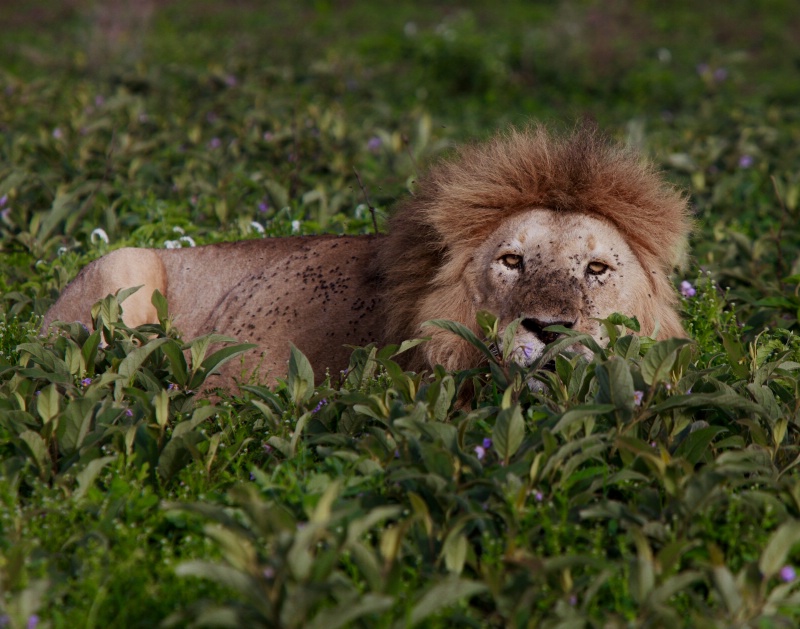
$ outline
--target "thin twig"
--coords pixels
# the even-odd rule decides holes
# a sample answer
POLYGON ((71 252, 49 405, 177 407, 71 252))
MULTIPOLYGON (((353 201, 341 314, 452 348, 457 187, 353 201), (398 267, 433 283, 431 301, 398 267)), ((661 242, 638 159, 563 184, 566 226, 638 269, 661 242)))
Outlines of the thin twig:
POLYGON ((364 196, 364 198, 372 217, 374 229, 376 236, 379 233, 378 228, 376 216, 376 211, 375 207, 371 204, 366 186, 364 185, 356 168, 354 166, 353 169, 360 187, 364 196))
POLYGON ((404 147, 411 161, 414 170, 415 176, 419 174, 418 164, 411 150, 409 138, 406 134, 402 134, 401 139, 404 147))
POLYGON ((778 230, 777 236, 773 236, 776 242, 777 256, 777 267, 779 280, 779 284, 783 287, 783 277, 786 272, 786 268, 785 261, 781 244, 784 230, 788 216, 788 212, 783 199, 778 189, 777 182, 775 176, 771 175, 771 179, 776 196, 782 209, 781 218, 778 230))

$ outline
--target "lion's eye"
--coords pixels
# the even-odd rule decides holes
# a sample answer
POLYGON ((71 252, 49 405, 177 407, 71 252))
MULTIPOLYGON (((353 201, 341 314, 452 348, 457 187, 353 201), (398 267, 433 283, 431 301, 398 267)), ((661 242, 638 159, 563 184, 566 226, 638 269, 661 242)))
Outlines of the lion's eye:
POLYGON ((521 267, 523 259, 522 256, 514 254, 506 254, 499 259, 507 268, 512 269, 518 269, 521 267))
POLYGON ((592 275, 601 275, 609 269, 608 265, 602 262, 598 261, 593 261, 588 264, 587 268, 587 272, 592 275))

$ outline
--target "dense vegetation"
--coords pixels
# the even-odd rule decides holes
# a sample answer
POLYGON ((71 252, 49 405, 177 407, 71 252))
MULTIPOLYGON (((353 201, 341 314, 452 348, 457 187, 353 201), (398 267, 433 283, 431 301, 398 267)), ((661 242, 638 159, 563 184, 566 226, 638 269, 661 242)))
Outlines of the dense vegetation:
MULTIPOLYGON (((197 626, 268 627, 512 626, 583 627, 795 627, 800 621, 800 476, 800 325, 800 144, 799 17, 794 1, 705 3, 636 0, 484 3, 364 2, 188 2, 13 1, 0 6, 4 31, 0 51, 0 288, 0 626, 20 628, 197 626), (37 336, 39 318, 81 266, 113 248, 128 245, 167 247, 299 233, 370 233, 369 203, 382 221, 422 167, 452 146, 531 119, 566 128, 586 117, 653 158, 691 197, 697 224, 690 265, 675 275, 692 341, 640 339, 619 333, 635 323, 621 316, 606 322, 613 341, 588 359, 552 353, 557 369, 536 373, 550 388, 533 392, 520 370, 487 352, 487 365, 464 373, 405 373, 393 359, 404 347, 358 349, 348 374, 314 390, 307 361, 295 354, 283 385, 271 390, 252 382, 234 396, 208 399, 194 393, 217 364, 238 356, 236 341, 213 353, 209 337, 183 339, 161 303, 161 324, 128 330, 119 320, 119 297, 108 297, 97 309, 97 333, 73 324, 49 340, 37 336), (463 385, 477 393, 469 408, 457 403, 463 385)), ((489 316, 482 320, 487 339, 496 333, 489 316)))

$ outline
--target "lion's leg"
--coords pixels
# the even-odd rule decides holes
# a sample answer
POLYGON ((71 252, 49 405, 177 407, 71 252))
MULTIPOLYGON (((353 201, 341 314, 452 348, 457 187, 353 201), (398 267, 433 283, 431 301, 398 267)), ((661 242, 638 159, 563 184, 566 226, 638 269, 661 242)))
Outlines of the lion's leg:
POLYGON ((112 252, 86 266, 73 281, 69 284, 56 302, 45 315, 43 329, 47 329, 53 321, 79 321, 88 327, 91 326, 91 307, 97 301, 122 289, 141 286, 139 290, 123 302, 123 320, 126 325, 133 327, 146 323, 157 323, 157 316, 155 308, 151 302, 153 291, 157 289, 166 296, 167 292, 167 275, 163 264, 156 252, 147 249, 133 248, 124 248, 112 252))

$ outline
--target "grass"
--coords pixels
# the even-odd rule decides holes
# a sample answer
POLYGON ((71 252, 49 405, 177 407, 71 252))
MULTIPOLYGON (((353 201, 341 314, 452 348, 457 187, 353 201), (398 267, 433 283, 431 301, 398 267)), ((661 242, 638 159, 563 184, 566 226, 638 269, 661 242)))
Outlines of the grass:
POLYGON ((793 627, 800 616, 796 568, 800 562, 799 379, 800 181, 794 3, 776 0, 764 8, 636 1, 433 5, 408 1, 376 10, 366 3, 212 2, 94 3, 5 2, 0 15, 7 28, 0 50, 0 206, 2 317, 0 324, 0 601, 5 627, 263 626, 268 627, 418 626, 793 627), (370 233, 372 224, 356 170, 382 223, 423 165, 459 143, 534 119, 565 127, 586 116, 647 154, 691 197, 697 227, 689 266, 676 274, 691 343, 636 341, 621 335, 588 359, 558 357, 548 393, 529 391, 516 367, 499 361, 466 373, 405 374, 392 359, 398 348, 361 348, 344 386, 309 388, 309 365, 298 355, 284 385, 272 391, 255 384, 230 397, 210 401, 192 394, 215 364, 244 348, 208 353, 208 339, 182 339, 169 320, 135 331, 121 325, 114 297, 102 304, 100 336, 71 325, 58 340, 38 337, 38 319, 82 265, 113 248, 213 242, 294 233, 370 233), (466 382, 477 392, 470 409, 453 403, 466 382), (188 362, 179 348, 192 343, 188 362))

